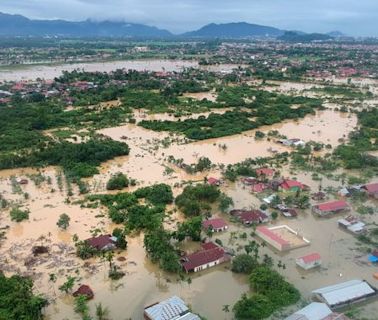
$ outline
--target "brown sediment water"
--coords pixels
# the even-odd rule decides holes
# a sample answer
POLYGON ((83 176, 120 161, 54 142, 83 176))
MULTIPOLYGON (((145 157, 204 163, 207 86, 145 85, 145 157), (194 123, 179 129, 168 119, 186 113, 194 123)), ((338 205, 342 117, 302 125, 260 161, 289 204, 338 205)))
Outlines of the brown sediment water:
POLYGON ((0 81, 36 80, 38 78, 48 80, 61 76, 63 71, 72 71, 77 69, 89 72, 109 72, 121 69, 143 71, 156 71, 156 72, 164 70, 167 72, 174 71, 179 71, 185 68, 198 66, 197 62, 178 60, 170 60, 153 59, 149 60, 124 60, 105 62, 96 62, 48 65, 33 65, 35 66, 26 65, 16 69, 3 67, 0 71, 0 81))
MULTIPOLYGON (((40 170, 30 168, 0 171, 0 193, 6 199, 30 210, 30 220, 19 223, 10 221, 9 210, 0 211, 0 227, 10 226, 6 233, 6 239, 0 240, 0 268, 8 275, 19 273, 32 276, 35 281, 36 291, 49 297, 51 303, 45 311, 48 320, 81 319, 73 310, 73 299, 57 290, 67 275, 77 276, 79 284, 89 284, 95 293, 95 299, 89 302, 92 315, 99 302, 110 309, 110 318, 115 319, 131 318, 141 320, 144 307, 174 295, 180 296, 197 312, 209 319, 224 319, 223 305, 233 305, 243 293, 249 291, 247 276, 232 274, 227 263, 191 276, 192 282, 178 282, 176 276, 166 274, 148 260, 143 247, 143 234, 128 238, 128 249, 116 254, 115 261, 127 275, 119 281, 110 281, 107 276, 109 265, 99 258, 84 261, 76 258, 72 237, 76 234, 81 240, 91 237, 91 230, 100 229, 102 233, 110 233, 116 226, 108 219, 106 208, 85 208, 73 202, 84 199, 73 184, 74 197, 67 197, 67 186, 60 192, 57 180, 60 168, 48 167, 40 170), (38 244, 47 246, 51 249, 48 255, 32 259, 31 247, 38 244), (29 184, 20 186, 22 193, 13 193, 10 176, 29 179, 29 184), (56 223, 61 213, 67 213, 71 219, 69 228, 65 231, 58 228, 56 223), (39 173, 51 178, 51 184, 44 182, 38 187, 30 180, 29 175, 39 173), (51 272, 59 276, 55 284, 48 281, 51 272), (117 261, 118 257, 125 257, 126 261, 117 261), (28 193, 29 198, 25 199, 24 193, 28 193)), ((116 158, 101 165, 99 174, 87 180, 92 193, 107 193, 105 186, 110 174, 121 171, 138 180, 138 186, 164 182, 172 186, 180 185, 173 189, 175 196, 182 191, 184 181, 203 181, 205 176, 222 177, 219 169, 191 175, 167 162, 167 157, 183 158, 186 163, 194 163, 202 156, 209 157, 212 162, 226 165, 239 162, 249 157, 253 158, 271 155, 272 149, 280 152, 291 150, 266 138, 261 141, 255 140, 255 130, 233 136, 183 144, 185 140, 180 136, 150 131, 132 124, 104 129, 97 132, 131 145, 130 156, 116 158), (173 140, 165 147, 160 143, 164 138, 173 140), (166 174, 166 167, 173 169, 173 173, 166 174)), ((378 286, 372 275, 377 269, 367 262, 364 245, 358 245, 355 237, 337 227, 337 220, 344 214, 322 219, 313 216, 309 210, 298 210, 299 216, 295 219, 288 219, 281 216, 268 226, 285 224, 302 234, 311 241, 310 246, 280 254, 269 247, 262 248, 261 253, 271 255, 277 264, 280 259, 287 268, 278 270, 301 291, 304 298, 309 298, 311 291, 320 287, 352 279, 365 279, 378 286), (312 252, 320 252, 323 262, 322 267, 311 271, 303 271, 296 267, 295 258, 312 252)), ((296 121, 288 121, 258 129, 266 133, 271 130, 276 130, 290 138, 299 138, 306 141, 313 140, 336 146, 339 138, 346 138, 356 125, 356 116, 330 110, 335 108, 331 104, 329 109, 296 121)), ((251 235, 253 229, 231 222, 230 215, 222 213, 214 206, 212 215, 224 218, 230 225, 229 232, 214 234, 213 239, 221 239, 225 246, 241 253, 249 240, 259 240, 251 235), (237 233, 237 239, 230 239, 231 233, 237 233), (247 234, 246 240, 239 237, 243 233, 247 234)), ((234 199, 234 208, 260 208, 261 200, 250 192, 250 188, 239 182, 222 184, 221 190, 234 199)), ((292 172, 285 167, 280 169, 282 176, 295 177, 316 192, 321 184, 323 188, 339 187, 340 183, 323 177, 321 182, 313 180, 310 172, 292 172)), ((174 228, 177 222, 183 221, 183 217, 177 210, 163 223, 167 229, 174 228)), ((378 311, 377 301, 366 305, 362 314, 373 320, 378 311)), ((369 224, 378 223, 376 215, 362 217, 369 224)), ((194 249, 197 245, 187 241, 181 248, 194 249)), ((171 205, 166 211, 173 210, 171 205)), ((135 190, 131 188, 123 191, 135 190)))

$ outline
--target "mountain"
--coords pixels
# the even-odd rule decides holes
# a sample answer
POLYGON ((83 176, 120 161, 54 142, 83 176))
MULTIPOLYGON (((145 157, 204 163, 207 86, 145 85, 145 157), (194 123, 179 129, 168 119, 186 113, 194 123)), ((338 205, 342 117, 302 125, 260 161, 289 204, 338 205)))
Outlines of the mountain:
POLYGON ((308 33, 310 34, 304 33, 300 33, 292 31, 286 31, 282 36, 278 37, 278 40, 280 40, 288 42, 302 42, 321 41, 325 41, 333 39, 333 37, 329 35, 325 34, 317 33, 308 33))
POLYGON ((330 31, 332 32, 328 32, 327 35, 329 35, 329 36, 337 38, 341 37, 345 37, 347 36, 343 33, 339 31, 330 31))
POLYGON ((0 36, 53 36, 76 37, 168 37, 173 35, 168 31, 141 24, 121 22, 104 21, 100 22, 89 20, 79 22, 75 22, 60 20, 32 20, 20 15, 13 15, 0 13, 0 36))
POLYGON ((188 32, 183 34, 182 36, 192 38, 238 38, 261 37, 275 37, 283 35, 285 31, 272 27, 259 25, 240 22, 241 23, 236 23, 216 24, 212 23, 205 26, 196 31, 188 32))

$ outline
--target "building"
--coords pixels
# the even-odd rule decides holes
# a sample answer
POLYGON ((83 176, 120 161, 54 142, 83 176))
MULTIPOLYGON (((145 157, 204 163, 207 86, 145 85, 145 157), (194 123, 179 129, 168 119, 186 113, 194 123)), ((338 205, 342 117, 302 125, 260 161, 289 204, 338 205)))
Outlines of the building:
POLYGON ((170 298, 159 303, 156 303, 145 308, 144 311, 144 319, 147 320, 200 320, 200 317, 195 314, 191 313, 189 309, 183 300, 176 296, 170 298))
POLYGON ((206 230, 210 229, 211 230, 214 232, 220 232, 224 231, 228 229, 228 225, 227 224, 223 219, 219 218, 213 218, 215 219, 211 219, 203 221, 203 228, 206 230))
POLYGON ((307 189, 308 187, 298 181, 294 180, 286 179, 281 183, 280 187, 285 190, 290 191, 295 191, 307 189))
POLYGON ((89 286, 85 285, 81 285, 73 294, 74 297, 83 296, 85 296, 88 300, 93 298, 94 296, 94 294, 92 290, 89 286))
POLYGON ((197 272, 217 265, 226 262, 230 260, 230 256, 227 254, 223 248, 211 242, 201 244, 201 250, 185 256, 181 260, 181 264, 183 268, 187 273, 192 272, 197 272))
POLYGON ((378 183, 371 183, 373 184, 369 184, 362 186, 362 189, 366 191, 367 192, 369 196, 371 196, 377 199, 378 199, 378 183))
POLYGON ((286 225, 281 225, 283 226, 278 226, 269 228, 264 226, 260 226, 256 228, 256 235, 264 241, 279 251, 287 251, 298 248, 306 246, 310 244, 310 241, 305 238, 295 231, 286 225))
POLYGON ((305 146, 305 142, 304 141, 297 138, 292 138, 294 139, 282 139, 278 141, 280 143, 286 146, 301 147, 305 146))
POLYGON ((231 209, 230 214, 235 217, 245 225, 261 224, 262 223, 268 222, 269 220, 268 216, 263 212, 260 210, 232 210, 231 209))
POLYGON ((349 320, 349 318, 342 314, 336 313, 331 310, 326 304, 317 302, 313 302, 307 306, 288 317, 284 320, 349 320))
POLYGON ((325 303, 332 309, 340 308, 356 303, 360 302, 373 297, 377 295, 377 290, 364 280, 353 280, 345 282, 335 285, 329 286, 312 291, 313 297, 317 300, 325 303))
POLYGON ((296 259, 296 264, 300 267, 306 270, 311 270, 309 269, 315 268, 321 265, 322 263, 321 256, 317 253, 314 253, 300 257, 296 259))
POLYGON ((354 234, 360 234, 365 232, 366 230, 366 225, 357 218, 351 215, 347 217, 342 219, 339 219, 338 222, 339 227, 348 231, 354 234))
POLYGON ((324 216, 337 213, 340 212, 350 210, 350 208, 346 201, 342 200, 336 200, 338 201, 333 201, 325 203, 315 205, 312 207, 312 211, 320 216, 324 216))
POLYGON ((266 184, 262 183, 256 183, 258 184, 253 184, 251 187, 251 191, 254 193, 260 193, 264 191, 267 187, 266 184))
POLYGON ((261 176, 270 177, 274 175, 275 171, 273 169, 269 168, 266 168, 267 167, 263 168, 260 168, 256 169, 256 175, 260 177, 261 176))
POLYGON ((116 248, 116 246, 117 238, 110 235, 99 235, 101 236, 91 238, 86 240, 85 240, 88 244, 89 245, 97 250, 102 251, 111 250, 116 248))
POLYGON ((208 179, 206 180, 209 185, 220 186, 222 182, 221 181, 221 180, 211 177, 208 177, 210 178, 206 178, 208 179))

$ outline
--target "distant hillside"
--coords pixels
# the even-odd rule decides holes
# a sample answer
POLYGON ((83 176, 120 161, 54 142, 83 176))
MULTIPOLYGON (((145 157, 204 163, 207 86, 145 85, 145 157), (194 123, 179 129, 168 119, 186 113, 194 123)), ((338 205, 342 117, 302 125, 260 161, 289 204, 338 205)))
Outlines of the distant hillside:
POLYGON ((283 35, 285 31, 272 27, 253 24, 242 22, 241 23, 211 24, 207 25, 196 31, 188 32, 181 36, 187 37, 198 38, 237 38, 260 37, 275 37, 283 35))
POLYGON ((20 15, 12 15, 0 13, 0 36, 54 36, 77 37, 166 37, 171 36, 170 32, 141 24, 137 24, 122 22, 115 22, 107 21, 97 22, 89 20, 78 22, 73 22, 61 20, 32 20, 20 15))
POLYGON ((306 34, 296 32, 292 31, 287 31, 281 36, 277 38, 280 40, 290 42, 303 42, 320 41, 324 41, 333 39, 333 37, 327 34, 314 33, 306 34))

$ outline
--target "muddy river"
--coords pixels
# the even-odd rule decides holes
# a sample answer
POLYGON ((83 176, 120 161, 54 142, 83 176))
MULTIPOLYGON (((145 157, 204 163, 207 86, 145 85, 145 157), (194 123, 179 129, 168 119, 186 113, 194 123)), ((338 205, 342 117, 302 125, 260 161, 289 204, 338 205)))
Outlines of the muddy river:
POLYGON ((70 72, 77 69, 92 72, 98 71, 99 72, 110 72, 119 69, 130 69, 140 71, 168 71, 166 72, 175 71, 179 71, 185 68, 198 66, 197 62, 177 60, 153 60, 126 60, 103 62, 62 64, 52 65, 26 65, 14 67, 0 67, 0 81, 9 81, 32 80, 39 78, 47 80, 53 79, 60 76, 64 70, 70 72))

